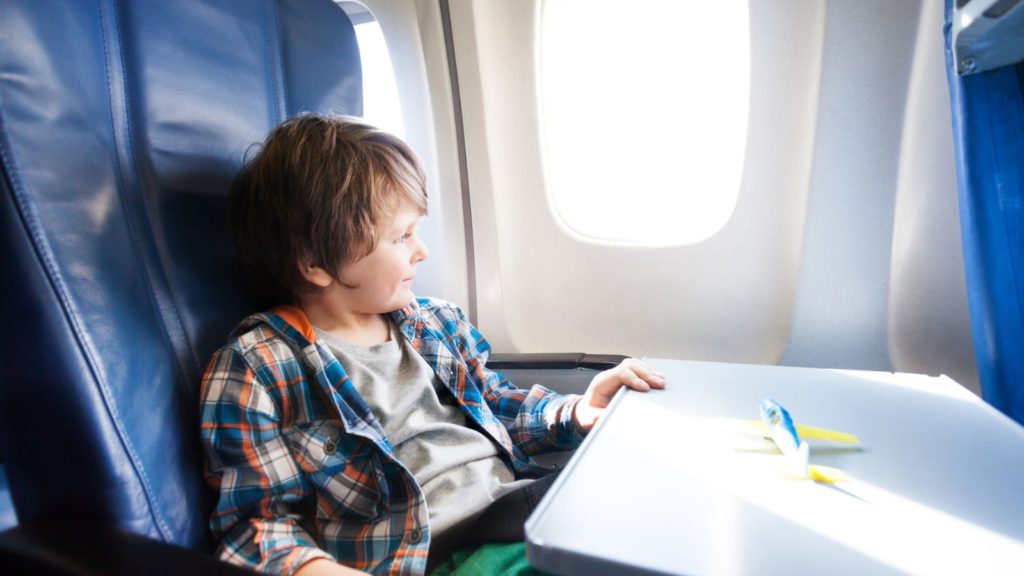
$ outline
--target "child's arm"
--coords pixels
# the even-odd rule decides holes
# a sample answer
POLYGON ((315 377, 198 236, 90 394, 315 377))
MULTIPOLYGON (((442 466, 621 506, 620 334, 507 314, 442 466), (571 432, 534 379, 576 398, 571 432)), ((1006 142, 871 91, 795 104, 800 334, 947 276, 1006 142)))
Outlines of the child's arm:
POLYGON ((233 349, 223 349, 214 356, 203 379, 201 410, 201 435, 206 457, 205 462, 207 480, 220 494, 210 523, 215 539, 220 541, 220 557, 229 562, 276 574, 289 574, 317 558, 334 559, 317 547, 315 541, 301 526, 305 523, 299 512, 308 487, 284 441, 275 405, 242 354, 233 349))
POLYGON ((582 440, 581 429, 574 424, 573 417, 574 407, 581 397, 577 395, 561 395, 539 384, 532 385, 528 390, 519 388, 511 382, 502 374, 485 368, 491 349, 483 335, 468 321, 460 307, 448 303, 436 311, 449 340, 462 358, 472 377, 479 384, 483 398, 492 413, 507 430, 514 445, 527 456, 558 450, 567 450, 576 448, 582 440))
POLYGON ((490 345, 483 336, 468 320, 459 306, 439 301, 430 301, 430 314, 434 315, 452 348, 463 360, 491 412, 507 431, 514 446, 526 457, 546 452, 575 449, 582 440, 582 429, 573 422, 574 407, 581 397, 577 395, 560 395, 537 383, 528 389, 518 388, 502 374, 485 368, 491 350, 490 345))

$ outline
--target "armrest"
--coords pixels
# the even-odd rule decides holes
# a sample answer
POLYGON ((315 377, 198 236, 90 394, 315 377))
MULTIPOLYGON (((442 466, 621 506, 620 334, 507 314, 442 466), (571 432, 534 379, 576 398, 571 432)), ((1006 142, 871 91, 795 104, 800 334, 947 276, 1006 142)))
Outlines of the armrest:
POLYGON ((167 575, 197 574, 223 576, 253 576, 257 573, 222 562, 212 556, 99 524, 69 521, 59 523, 23 525, 0 533, 0 574, 27 574, 53 576, 130 575, 160 576, 167 575))
POLYGON ((491 355, 486 366, 495 370, 512 369, 535 370, 557 370, 586 369, 600 371, 612 368, 616 366, 628 357, 623 355, 591 354, 581 353, 503 353, 491 355))
POLYGON ((527 388, 534 384, 541 384, 557 392, 565 394, 583 394, 595 373, 617 366, 628 356, 578 353, 526 353, 524 354, 492 354, 487 362, 487 367, 503 374, 519 387, 527 388))

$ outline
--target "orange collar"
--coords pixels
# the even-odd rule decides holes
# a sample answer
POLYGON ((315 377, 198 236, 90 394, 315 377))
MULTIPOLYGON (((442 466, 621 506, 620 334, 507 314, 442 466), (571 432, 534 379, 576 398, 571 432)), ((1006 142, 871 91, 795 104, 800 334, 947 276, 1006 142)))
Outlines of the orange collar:
POLYGON ((272 312, 280 317, 300 332, 308 341, 312 343, 316 341, 316 334, 313 326, 304 312, 299 307, 291 305, 281 305, 272 309, 272 312))

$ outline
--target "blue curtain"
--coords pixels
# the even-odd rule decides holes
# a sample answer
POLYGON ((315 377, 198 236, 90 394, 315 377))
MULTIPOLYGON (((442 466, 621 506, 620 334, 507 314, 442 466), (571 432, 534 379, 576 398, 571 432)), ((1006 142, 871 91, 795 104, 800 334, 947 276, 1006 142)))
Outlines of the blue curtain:
POLYGON ((983 398, 1018 422, 1024 423, 1024 62, 966 76, 958 76, 952 52, 951 26, 954 0, 946 0, 945 40, 947 72, 951 97, 961 221, 969 308, 983 398))

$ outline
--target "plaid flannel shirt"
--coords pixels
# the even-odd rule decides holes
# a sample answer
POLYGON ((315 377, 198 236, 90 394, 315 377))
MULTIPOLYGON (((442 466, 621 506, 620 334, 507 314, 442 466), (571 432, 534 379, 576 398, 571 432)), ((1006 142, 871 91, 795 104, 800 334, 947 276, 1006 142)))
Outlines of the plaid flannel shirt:
MULTIPOLYGON (((219 495, 210 523, 222 559, 266 572, 290 574, 314 558, 325 557, 364 571, 383 574, 420 574, 425 572, 430 536, 425 498, 413 475, 395 458, 389 439, 327 346, 317 343, 313 328, 300 309, 285 306, 246 318, 235 331, 229 344, 215 353, 203 378, 201 400, 201 434, 205 455, 205 476, 219 495)), ((529 457, 545 451, 574 448, 582 440, 571 419, 576 396, 561 396, 539 385, 523 391, 485 366, 490 346, 456 306, 438 300, 419 299, 390 317, 449 389, 465 414, 500 447, 499 451, 521 476, 541 471, 529 457)))

